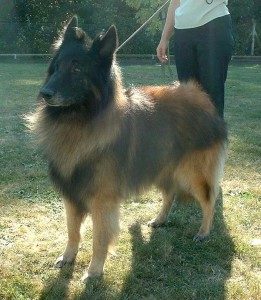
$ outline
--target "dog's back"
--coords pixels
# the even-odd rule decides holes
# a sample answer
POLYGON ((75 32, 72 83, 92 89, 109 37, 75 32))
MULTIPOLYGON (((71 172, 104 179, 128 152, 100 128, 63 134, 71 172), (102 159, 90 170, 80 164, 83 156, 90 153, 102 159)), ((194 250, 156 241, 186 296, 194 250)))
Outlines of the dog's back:
POLYGON ((183 158, 194 153, 211 149, 219 144, 222 150, 226 141, 226 129, 224 121, 217 116, 215 109, 208 96, 194 82, 190 82, 186 84, 169 86, 149 86, 131 90, 127 92, 128 98, 128 112, 122 122, 122 128, 121 133, 113 145, 112 151, 116 155, 119 165, 119 171, 126 180, 128 188, 132 191, 140 190, 148 185, 156 184, 160 174, 168 168, 175 169, 181 162, 183 158))

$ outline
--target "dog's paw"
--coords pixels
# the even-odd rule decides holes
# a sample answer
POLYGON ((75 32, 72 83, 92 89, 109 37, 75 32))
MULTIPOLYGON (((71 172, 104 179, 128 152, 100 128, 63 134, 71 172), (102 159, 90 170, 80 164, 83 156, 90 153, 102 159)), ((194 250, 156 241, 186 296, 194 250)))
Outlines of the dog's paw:
POLYGON ((74 258, 70 258, 63 255, 64 256, 60 256, 56 261, 54 265, 55 268, 61 268, 65 266, 66 265, 70 265, 74 263, 75 257, 74 258))
POLYGON ((87 271, 82 277, 82 279, 81 277, 82 282, 86 283, 89 279, 94 278, 98 278, 102 276, 103 274, 103 272, 99 272, 87 271))
POLYGON ((200 234, 198 234, 194 236, 193 241, 197 243, 199 243, 205 241, 208 237, 208 235, 200 234))
POLYGON ((153 228, 162 227, 166 225, 164 221, 160 221, 156 219, 153 219, 147 223, 148 226, 153 228))

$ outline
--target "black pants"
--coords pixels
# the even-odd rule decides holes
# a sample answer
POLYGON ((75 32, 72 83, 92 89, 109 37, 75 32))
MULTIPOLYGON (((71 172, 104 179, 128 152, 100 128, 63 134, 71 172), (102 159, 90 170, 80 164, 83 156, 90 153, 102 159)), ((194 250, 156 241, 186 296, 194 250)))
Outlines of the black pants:
POLYGON ((175 29, 174 42, 174 52, 177 71, 179 81, 188 81, 189 79, 193 79, 199 82, 203 88, 210 96, 217 109, 220 116, 223 117, 224 107, 224 87, 227 76, 228 65, 232 55, 234 40, 232 35, 231 22, 231 18, 229 14, 215 19, 204 25, 196 28, 186 29, 175 29))

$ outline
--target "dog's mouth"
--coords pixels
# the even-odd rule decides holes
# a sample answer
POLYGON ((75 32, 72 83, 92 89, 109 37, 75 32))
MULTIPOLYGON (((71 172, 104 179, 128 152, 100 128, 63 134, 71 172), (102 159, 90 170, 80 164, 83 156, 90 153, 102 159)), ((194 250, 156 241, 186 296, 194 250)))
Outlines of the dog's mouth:
POLYGON ((46 87, 43 87, 40 91, 38 97, 39 100, 43 101, 49 106, 56 106, 54 107, 64 106, 64 102, 62 98, 58 93, 53 90, 46 87))
POLYGON ((44 100, 48 106, 57 107, 66 107, 70 106, 70 103, 65 103, 67 102, 63 101, 56 97, 49 99, 44 99, 44 100))
POLYGON ((52 96, 47 96, 40 92, 38 96, 38 100, 43 101, 49 106, 54 107, 67 107, 71 105, 71 103, 70 101, 66 101, 58 94, 56 94, 52 96))

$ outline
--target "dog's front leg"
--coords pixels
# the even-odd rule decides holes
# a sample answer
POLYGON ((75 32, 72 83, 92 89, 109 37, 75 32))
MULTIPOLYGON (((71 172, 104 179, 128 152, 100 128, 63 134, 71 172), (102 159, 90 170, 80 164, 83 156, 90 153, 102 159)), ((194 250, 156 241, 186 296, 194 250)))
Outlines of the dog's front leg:
POLYGON ((72 263, 74 261, 78 251, 80 239, 80 228, 85 216, 85 213, 80 211, 76 205, 73 202, 65 200, 64 203, 65 208, 66 212, 67 224, 68 236, 68 240, 66 248, 63 255, 58 258, 55 264, 56 267, 60 268, 64 266, 66 264, 72 263))
POLYGON ((91 212, 93 224, 93 255, 87 272, 82 279, 84 280, 88 277, 96 277, 102 275, 103 271, 104 263, 108 253, 108 249, 112 244, 117 236, 119 231, 119 201, 115 198, 101 197, 103 198, 96 198, 92 203, 90 212, 91 212))

